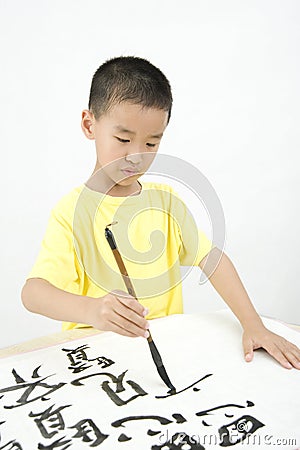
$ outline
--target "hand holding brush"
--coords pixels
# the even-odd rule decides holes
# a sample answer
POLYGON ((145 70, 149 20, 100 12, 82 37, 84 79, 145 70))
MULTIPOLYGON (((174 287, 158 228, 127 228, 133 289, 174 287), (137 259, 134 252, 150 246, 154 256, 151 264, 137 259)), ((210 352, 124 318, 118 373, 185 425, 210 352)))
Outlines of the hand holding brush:
MULTIPOLYGON (((120 253, 119 252, 112 232, 109 227, 117 222, 113 222, 113 223, 106 226, 105 231, 105 236, 110 246, 127 289, 128 293, 138 300, 131 281, 128 275, 127 271, 120 253)), ((169 393, 175 393, 176 391, 175 387, 172 384, 168 376, 157 348, 152 338, 150 331, 148 329, 149 335, 147 339, 152 357, 155 364, 158 372, 160 376, 164 382, 170 389, 169 393)))

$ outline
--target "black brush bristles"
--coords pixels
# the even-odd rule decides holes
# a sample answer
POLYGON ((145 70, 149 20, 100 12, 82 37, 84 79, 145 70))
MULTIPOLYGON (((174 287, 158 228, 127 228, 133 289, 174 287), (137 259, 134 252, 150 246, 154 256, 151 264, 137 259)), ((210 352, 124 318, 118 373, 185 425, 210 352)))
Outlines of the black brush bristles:
POLYGON ((155 344, 152 339, 150 340, 149 338, 148 342, 150 350, 158 372, 160 376, 164 382, 168 387, 171 390, 167 393, 173 394, 177 393, 176 392, 176 389, 172 384, 168 376, 162 361, 161 357, 155 344))

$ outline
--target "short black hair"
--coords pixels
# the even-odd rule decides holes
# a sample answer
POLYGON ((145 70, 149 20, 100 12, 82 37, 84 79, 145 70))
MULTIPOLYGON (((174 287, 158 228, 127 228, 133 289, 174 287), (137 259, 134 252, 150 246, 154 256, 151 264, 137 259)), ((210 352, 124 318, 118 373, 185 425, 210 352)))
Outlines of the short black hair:
POLYGON ((88 108, 93 113, 96 120, 113 106, 124 101, 128 101, 134 104, 140 104, 144 107, 155 108, 168 111, 168 123, 170 119, 173 99, 170 84, 168 80, 162 72, 148 61, 142 58, 133 56, 120 56, 108 60, 97 69, 93 77, 91 85, 88 108))

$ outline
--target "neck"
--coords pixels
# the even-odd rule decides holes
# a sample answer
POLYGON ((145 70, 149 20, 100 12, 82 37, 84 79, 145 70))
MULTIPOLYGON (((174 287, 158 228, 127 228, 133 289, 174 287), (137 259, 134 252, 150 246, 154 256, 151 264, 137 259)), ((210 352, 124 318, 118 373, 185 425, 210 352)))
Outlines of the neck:
POLYGON ((132 184, 128 185, 121 185, 115 182, 108 177, 103 171, 99 172, 97 164, 91 176, 85 184, 88 188, 98 192, 100 192, 110 196, 119 197, 125 197, 133 195, 138 195, 141 191, 142 187, 139 181, 135 180, 132 184))

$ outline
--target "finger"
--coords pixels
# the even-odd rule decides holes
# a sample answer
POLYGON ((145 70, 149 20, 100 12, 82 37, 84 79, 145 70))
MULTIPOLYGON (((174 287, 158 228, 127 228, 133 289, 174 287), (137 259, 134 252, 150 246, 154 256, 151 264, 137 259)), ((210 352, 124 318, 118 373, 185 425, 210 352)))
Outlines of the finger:
POLYGON ((279 348, 275 345, 268 347, 264 347, 267 352, 272 356, 284 367, 288 369, 291 369, 292 367, 291 363, 288 360, 283 353, 280 348, 279 348))
POLYGON ((295 368, 299 370, 300 370, 300 353, 296 347, 296 351, 291 351, 285 352, 285 356, 289 363, 295 368))
POLYGON ((113 308, 114 312, 123 318, 131 322, 141 329, 141 331, 144 335, 145 331, 149 328, 149 323, 145 318, 140 316, 136 312, 124 305, 123 305, 117 298, 115 303, 114 301, 113 308))
POLYGON ((300 350, 297 346, 292 343, 281 337, 280 336, 280 340, 274 345, 277 347, 278 354, 281 353, 282 355, 282 360, 284 364, 281 363, 284 367, 289 368, 296 367, 294 368, 300 369, 300 350))
POLYGON ((136 336, 148 337, 149 335, 146 329, 150 327, 148 322, 126 306, 121 303, 118 298, 119 297, 111 296, 110 307, 111 312, 109 318, 108 316, 108 321, 112 322, 116 325, 128 331, 132 334, 136 336))
POLYGON ((248 362, 252 361, 254 353, 253 352, 253 344, 251 339, 249 338, 243 338, 243 345, 245 361, 248 362))
POLYGON ((111 292, 122 304, 123 304, 134 311, 138 314, 143 317, 148 314, 148 310, 140 303, 139 303, 137 299, 125 292, 119 290, 115 290, 111 292))
POLYGON ((109 331, 112 331, 121 335, 129 337, 138 337, 138 336, 130 332, 130 331, 123 328, 119 326, 113 322, 110 321, 108 324, 108 327, 109 331))
POLYGON ((149 332, 148 331, 137 326, 132 322, 127 320, 127 319, 117 314, 115 314, 113 318, 109 321, 112 323, 120 329, 121 329, 126 332, 129 332, 132 336, 139 337, 143 337, 147 338, 149 336, 149 332))
POLYGON ((120 327, 124 330, 129 331, 130 335, 137 336, 142 336, 147 337, 150 335, 145 332, 149 326, 149 324, 144 318, 139 316, 131 310, 122 304, 115 295, 109 294, 99 299, 99 307, 97 313, 97 320, 95 323, 96 328, 102 329, 103 331, 112 330, 109 327, 111 322, 120 327), (123 308, 122 312, 126 317, 126 309, 132 320, 134 321, 130 321, 118 313, 118 308, 123 308), (141 327, 135 324, 135 320, 143 321, 141 327))
POLYGON ((114 295, 112 296, 112 300, 111 304, 113 312, 120 316, 126 320, 128 320, 141 329, 141 330, 134 329, 135 333, 141 336, 145 334, 145 332, 149 327, 149 323, 144 317, 139 315, 135 310, 130 308, 134 302, 137 303, 137 300, 132 297, 128 298, 124 300, 124 297, 116 296, 117 291, 114 291, 114 295), (124 302, 120 301, 123 300, 124 302))

